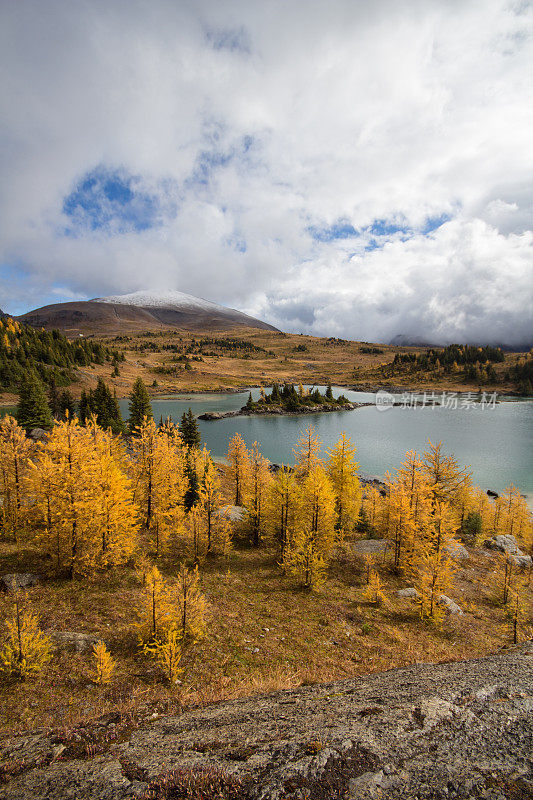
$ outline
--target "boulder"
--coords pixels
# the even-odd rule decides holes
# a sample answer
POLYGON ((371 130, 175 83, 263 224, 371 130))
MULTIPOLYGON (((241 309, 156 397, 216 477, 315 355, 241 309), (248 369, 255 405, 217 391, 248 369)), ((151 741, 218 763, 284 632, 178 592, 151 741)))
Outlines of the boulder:
POLYGON ((40 582, 41 578, 39 575, 30 573, 10 573, 3 575, 0 579, 0 587, 5 591, 15 591, 29 588, 40 582))
POLYGON ((463 615, 464 613, 462 609, 455 602, 445 595, 440 595, 438 599, 438 603, 445 608, 446 613, 450 615, 463 615))
POLYGON ((43 429, 39 428, 35 428, 30 431, 29 436, 33 441, 38 442, 45 442, 49 439, 49 434, 43 429))
POLYGON ((519 550, 518 545, 514 536, 500 534, 493 537, 492 539, 484 541, 483 545, 488 548, 497 550, 506 553, 516 555, 522 555, 521 551, 519 550))
POLYGON ((531 556, 522 554, 518 555, 514 554, 508 556, 508 560, 520 568, 526 569, 530 568, 532 564, 532 560, 531 556))
POLYGON ((397 596, 401 598, 418 598, 419 594, 415 587, 408 587, 407 588, 401 589, 397 591, 397 596))
POLYGON ((379 539, 367 539, 356 541, 353 545, 353 549, 356 554, 361 556, 368 555, 380 555, 385 553, 389 549, 390 545, 389 540, 379 539))
POLYGON ((510 535, 500 535, 495 536, 489 540, 484 540, 483 545, 488 548, 508 554, 508 560, 517 566, 523 568, 528 568, 532 565, 532 560, 530 556, 523 553, 519 548, 514 536, 510 535))
POLYGON ((226 519, 231 522, 242 522, 246 519, 247 513, 246 508, 241 506, 231 505, 221 506, 217 513, 217 515, 226 519))
POLYGON ((57 650, 70 650, 76 653, 83 653, 92 651, 94 645, 96 645, 102 638, 89 634, 72 631, 58 631, 50 630, 45 632, 52 640, 57 650))
POLYGON ((460 543, 456 541, 453 541, 445 548, 455 560, 463 560, 469 558, 469 553, 467 549, 460 543))

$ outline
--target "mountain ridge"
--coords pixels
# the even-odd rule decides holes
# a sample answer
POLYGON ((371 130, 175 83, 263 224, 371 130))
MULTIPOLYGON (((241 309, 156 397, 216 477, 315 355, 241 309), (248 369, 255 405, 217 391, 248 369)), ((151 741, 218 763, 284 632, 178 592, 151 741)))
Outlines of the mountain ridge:
POLYGON ((83 301, 75 301, 46 305, 16 317, 20 322, 47 329, 57 328, 70 337, 94 334, 121 334, 146 330, 177 328, 188 331, 205 330, 227 330, 240 327, 277 331, 275 327, 235 309, 179 292, 141 292, 122 295, 114 295, 83 301))

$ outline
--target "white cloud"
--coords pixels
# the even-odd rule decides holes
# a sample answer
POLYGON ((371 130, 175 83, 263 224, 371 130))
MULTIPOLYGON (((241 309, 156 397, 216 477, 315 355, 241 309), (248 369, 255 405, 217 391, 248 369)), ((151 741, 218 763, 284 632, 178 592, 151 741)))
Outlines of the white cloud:
MULTIPOLYGON (((533 337, 531 314, 533 199, 533 107, 530 102, 533 20, 532 5, 489 0, 354 3, 350 0, 253 3, 204 0, 193 5, 169 0, 72 3, 62 0, 22 0, 2 7, 0 60, 4 76, 0 109, 6 122, 0 143, 3 153, 0 211, 1 261, 25 273, 22 283, 29 306, 59 286, 88 297, 152 287, 179 289, 260 314, 286 328, 368 339, 387 339, 398 333, 426 338, 527 340, 533 337), (62 211, 65 199, 83 177, 100 166, 132 177, 135 190, 156 198, 158 211, 154 226, 142 231, 111 224, 93 231, 79 218, 75 237, 61 234, 76 222, 62 211), (359 231, 379 220, 393 220, 408 232, 358 236, 317 242, 309 230, 335 225, 341 219, 359 231), (423 235, 425 220, 445 215, 452 219, 431 234, 423 235)), ((17 293, 13 286, 0 301, 8 310, 17 293)))

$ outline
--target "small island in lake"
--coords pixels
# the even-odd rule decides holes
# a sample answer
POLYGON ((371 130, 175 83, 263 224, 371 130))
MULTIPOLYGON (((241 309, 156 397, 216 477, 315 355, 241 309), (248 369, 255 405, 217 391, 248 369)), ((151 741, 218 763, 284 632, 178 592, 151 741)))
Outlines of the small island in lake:
POLYGON ((302 414, 334 411, 351 410, 365 406, 374 405, 370 403, 354 403, 350 401, 343 395, 334 398, 331 385, 328 385, 323 395, 316 387, 310 390, 306 389, 300 383, 297 390, 293 383, 284 383, 281 387, 275 382, 269 395, 261 388, 261 397, 254 402, 250 391, 247 403, 238 411, 214 412, 206 412, 197 417, 201 420, 217 420, 229 417, 257 414, 302 414))
POLYGON ((356 407, 343 395, 335 397, 330 384, 323 395, 316 387, 311 390, 307 390, 300 384, 297 390, 292 383, 284 383, 281 388, 275 382, 269 395, 261 388, 261 396, 257 401, 253 401, 250 392, 248 400, 242 411, 249 413, 306 413, 316 411, 328 411, 350 409, 356 407))

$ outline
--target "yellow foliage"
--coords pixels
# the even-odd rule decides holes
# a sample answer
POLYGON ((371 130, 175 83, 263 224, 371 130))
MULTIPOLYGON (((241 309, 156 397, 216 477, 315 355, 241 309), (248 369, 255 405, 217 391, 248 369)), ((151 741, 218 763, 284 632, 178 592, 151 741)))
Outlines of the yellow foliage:
POLYGON ((511 632, 513 644, 518 644, 522 637, 526 638, 530 638, 531 634, 531 628, 526 624, 528 617, 528 607, 527 586, 524 581, 516 581, 510 588, 506 609, 509 626, 511 632))
POLYGON ((354 458, 356 450, 351 441, 343 432, 336 445, 328 451, 327 471, 334 489, 337 515, 337 529, 346 532, 352 532, 358 517, 361 505, 361 489, 358 474, 359 465, 354 458))
POLYGON ((153 566, 142 576, 143 582, 143 590, 138 615, 139 620, 138 627, 142 641, 147 642, 159 641, 168 629, 175 626, 178 614, 177 606, 169 585, 164 579, 157 567, 153 566))
POLYGON ((1 498, 0 519, 0 531, 7 535, 19 537, 24 515, 25 486, 28 469, 28 461, 31 445, 24 431, 12 416, 8 415, 0 420, 0 494, 1 498))
POLYGON ((376 605, 387 605, 387 598, 384 591, 383 584, 379 575, 376 571, 371 569, 369 573, 368 582, 364 594, 365 599, 376 605))
POLYGON ((27 610, 21 610, 18 596, 15 600, 15 612, 13 617, 6 621, 7 635, 0 650, 0 669, 8 675, 22 680, 27 677, 39 674, 51 658, 51 640, 39 629, 37 617, 27 610))
POLYGON ((185 456, 178 430, 174 425, 167 424, 158 429, 153 420, 145 418, 137 430, 137 436, 133 439, 134 457, 135 498, 140 506, 146 528, 151 535, 151 544, 156 554, 160 554, 171 533, 177 535, 183 530, 184 514, 184 498, 188 485, 185 468, 185 456))
POLYGON ((93 646, 94 670, 94 675, 93 682, 98 685, 104 685, 110 683, 116 665, 116 661, 111 656, 104 642, 100 641, 93 646))
POLYGON ((226 555, 231 546, 231 532, 228 520, 220 516, 218 512, 222 504, 219 482, 214 464, 209 456, 209 452, 205 450, 201 455, 203 462, 203 475, 199 491, 198 509, 206 536, 206 552, 214 551, 226 555))
POLYGON ((315 534, 307 528, 299 527, 296 531, 291 532, 288 544, 285 548, 283 557, 282 566, 285 572, 295 577, 306 589, 317 589, 326 581, 326 560, 324 554, 318 550, 315 534))
POLYGON ((254 442, 249 455, 249 473, 248 490, 246 493, 245 502, 250 521, 253 546, 259 545, 263 528, 268 492, 272 482, 272 476, 269 469, 269 462, 263 457, 259 451, 257 442, 254 442))
POLYGON ((428 449, 423 453, 424 459, 422 466, 422 473, 428 485, 433 502, 446 502, 452 506, 457 504, 461 492, 467 487, 471 486, 471 474, 466 468, 461 470, 453 455, 445 456, 442 451, 442 441, 435 445, 428 439, 428 449))
POLYGON ((300 493, 295 474, 292 470, 282 467, 275 475, 268 494, 266 514, 268 528, 279 545, 282 558, 289 539, 289 531, 295 529, 301 503, 300 493))
POLYGON ((131 484, 124 468, 124 455, 110 433, 101 429, 94 420, 86 428, 79 425, 77 419, 67 420, 55 425, 47 442, 41 446, 34 460, 30 462, 28 479, 33 500, 31 508, 31 520, 36 530, 35 542, 53 556, 57 569, 66 568, 70 576, 88 574, 103 566, 114 566, 127 560, 135 548, 138 525, 131 484))
POLYGON ((182 654, 181 638, 175 627, 171 627, 164 635, 160 641, 155 641, 144 646, 144 652, 153 658, 161 668, 170 683, 175 683, 177 677, 183 670, 179 666, 182 654))
POLYGON ((234 504, 238 506, 243 505, 249 474, 249 453, 244 441, 240 435, 237 433, 230 439, 227 457, 234 486, 235 496, 234 504))
POLYGON ((293 451, 296 461, 296 471, 298 475, 305 477, 316 467, 321 463, 319 455, 322 442, 315 433, 315 427, 310 424, 300 436, 293 451))
POLYGON ((189 641, 196 642, 205 634, 207 604, 204 596, 199 589, 199 574, 197 565, 194 569, 188 569, 185 564, 181 564, 177 579, 177 587, 175 595, 178 612, 178 632, 182 643, 189 641))

